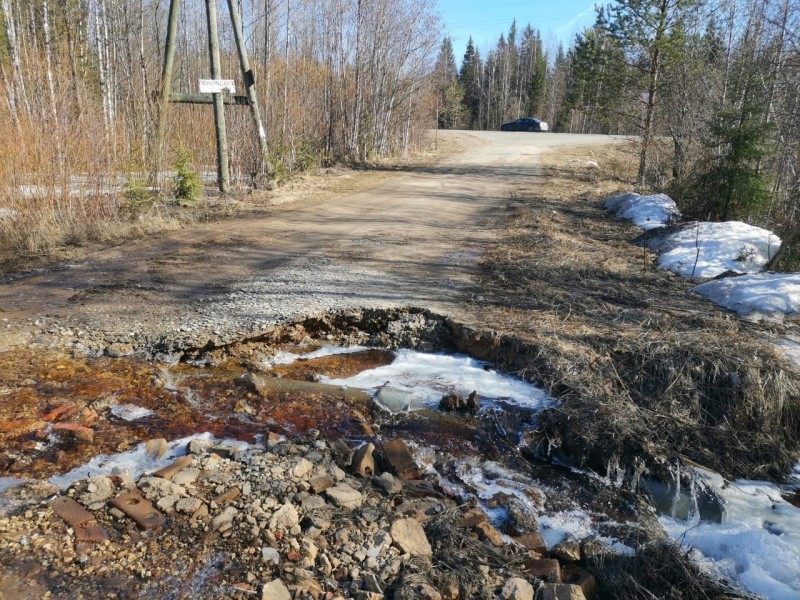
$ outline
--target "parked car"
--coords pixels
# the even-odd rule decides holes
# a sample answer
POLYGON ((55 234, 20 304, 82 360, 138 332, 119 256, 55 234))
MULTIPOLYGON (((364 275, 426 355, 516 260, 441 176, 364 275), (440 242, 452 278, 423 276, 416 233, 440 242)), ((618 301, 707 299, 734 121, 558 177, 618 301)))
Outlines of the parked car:
POLYGON ((502 124, 500 128, 501 131, 517 131, 540 132, 545 132, 549 130, 546 122, 530 117, 523 117, 511 122, 502 124))

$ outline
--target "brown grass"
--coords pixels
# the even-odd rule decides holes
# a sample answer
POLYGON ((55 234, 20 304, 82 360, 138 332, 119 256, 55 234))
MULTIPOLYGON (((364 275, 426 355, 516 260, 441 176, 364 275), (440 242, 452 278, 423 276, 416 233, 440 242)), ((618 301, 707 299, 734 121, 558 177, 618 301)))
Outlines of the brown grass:
POLYGON ((800 372, 763 341, 761 328, 738 319, 691 293, 691 284, 655 267, 652 255, 630 243, 639 230, 605 214, 598 201, 618 191, 629 190, 626 175, 634 164, 629 147, 573 149, 545 157, 548 181, 534 189, 519 188, 509 210, 506 236, 484 260, 485 278, 481 291, 489 306, 484 318, 507 324, 507 329, 525 341, 528 355, 521 374, 545 386, 563 400, 559 407, 542 413, 537 433, 530 439, 531 448, 544 454, 554 448, 564 457, 604 472, 607 464, 618 459, 632 471, 642 461, 656 475, 683 456, 730 476, 781 478, 800 455, 800 372), (590 169, 574 159, 598 160, 600 169, 590 169))

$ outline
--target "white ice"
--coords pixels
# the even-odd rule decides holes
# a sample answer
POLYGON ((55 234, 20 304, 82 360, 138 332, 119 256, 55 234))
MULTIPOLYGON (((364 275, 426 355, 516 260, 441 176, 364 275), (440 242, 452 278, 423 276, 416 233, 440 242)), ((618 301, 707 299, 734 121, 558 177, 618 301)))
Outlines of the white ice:
POLYGON ((23 478, 11 477, 0 477, 0 494, 11 488, 21 485, 27 481, 27 480, 23 478))
POLYGON ((75 468, 64 474, 51 477, 48 481, 64 491, 77 480, 103 475, 111 475, 114 468, 118 467, 127 471, 129 475, 135 479, 147 472, 154 471, 167 466, 178 457, 186 454, 188 442, 196 438, 211 440, 216 439, 209 433, 203 433, 172 441, 168 445, 168 450, 163 457, 158 459, 154 458, 147 453, 145 443, 138 444, 134 449, 120 454, 108 455, 103 454, 96 456, 84 465, 75 468))
POLYGON ((665 194, 648 195, 644 196, 634 193, 625 193, 607 199, 603 204, 604 208, 613 213, 619 218, 630 220, 637 226, 647 230, 665 226, 675 219, 680 214, 674 201, 665 194))
MULTIPOLYGON (((726 576, 740 582, 743 587, 770 600, 795 600, 800 597, 800 510, 782 498, 779 486, 770 483, 740 480, 729 484, 718 491, 724 500, 725 512, 721 523, 701 522, 692 528, 687 522, 663 516, 660 521, 670 536, 698 550, 726 576)), ((800 475, 800 463, 794 469, 800 475)))
MULTIPOLYGON (((776 345, 786 358, 800 367, 800 340, 792 338, 786 337, 779 339, 776 343, 776 345)), ((800 469, 799 465, 797 469, 800 469)))
POLYGON ((118 404, 111 407, 110 410, 111 414, 115 417, 129 422, 144 418, 154 414, 152 410, 132 404, 118 404))
POLYGON ((376 389, 388 383, 391 388, 411 393, 411 408, 435 407, 444 395, 451 393, 465 396, 476 390, 482 399, 500 400, 523 407, 539 409, 552 403, 552 399, 542 390, 524 381, 498 373, 487 367, 487 363, 466 356, 419 352, 410 350, 399 350, 392 364, 364 371, 353 377, 342 379, 321 378, 324 383, 369 389, 376 389))
POLYGON ((291 364, 298 360, 307 360, 342 354, 349 354, 368 350, 369 348, 362 346, 352 346, 346 347, 331 345, 324 345, 318 349, 306 354, 298 354, 285 351, 279 351, 265 362, 268 366, 291 364))
POLYGON ((797 315, 800 311, 800 273, 766 273, 731 277, 702 284, 693 289, 699 294, 717 304, 734 311, 742 317, 752 320, 779 320, 786 315, 797 315))

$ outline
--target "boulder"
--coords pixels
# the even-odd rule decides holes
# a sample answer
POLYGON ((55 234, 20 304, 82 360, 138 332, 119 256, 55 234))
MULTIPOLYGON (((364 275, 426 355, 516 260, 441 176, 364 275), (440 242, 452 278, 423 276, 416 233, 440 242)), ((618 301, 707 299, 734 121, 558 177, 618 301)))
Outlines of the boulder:
POLYGON ((581 588, 577 585, 563 584, 558 584, 546 583, 537 591, 536 600, 586 600, 581 588))
POLYGON ((363 495, 345 483, 341 483, 328 489, 324 492, 337 507, 348 509, 354 509, 360 507, 363 502, 363 495))
POLYGON ((500 593, 500 598, 503 600, 534 600, 534 590, 532 585, 524 579, 516 577, 508 580, 504 584, 500 593))
POLYGON ((400 519, 391 524, 390 535, 393 541, 393 544, 403 552, 416 556, 432 556, 432 549, 421 524, 416 519, 400 519))
POLYGON ((281 580, 276 579, 264 584, 262 588, 262 600, 292 600, 289 590, 281 580))

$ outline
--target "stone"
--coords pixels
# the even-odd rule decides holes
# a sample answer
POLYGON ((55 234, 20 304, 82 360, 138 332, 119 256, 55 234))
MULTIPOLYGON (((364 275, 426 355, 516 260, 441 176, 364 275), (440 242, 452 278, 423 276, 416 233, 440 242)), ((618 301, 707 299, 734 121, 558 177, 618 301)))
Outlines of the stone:
POLYGON ((156 503, 156 507, 163 512, 168 513, 173 512, 174 506, 180 498, 175 495, 171 495, 159 499, 156 503))
POLYGON ((500 547, 504 545, 504 541, 501 533, 487 521, 477 524, 474 528, 482 542, 487 542, 496 547, 500 547))
POLYGON ((209 449, 214 445, 210 440, 202 438, 194 438, 189 442, 187 447, 188 453, 194 455, 198 455, 207 453, 209 449))
POLYGON ((576 585, 580 587, 586 599, 587 600, 595 600, 598 592, 596 580, 593 575, 575 564, 564 564, 562 567, 562 581, 567 584, 576 585))
MULTIPOLYGON (((122 511, 143 529, 148 530, 161 525, 164 521, 163 515, 157 510, 136 490, 132 490, 114 497, 111 502, 115 507, 122 511)), ((151 478, 160 481, 164 481, 156 478, 151 478)))
POLYGON ((558 584, 546 583, 539 588, 536 596, 536 600, 586 600, 586 599, 580 587, 576 585, 566 584, 558 584))
POLYGON ((191 497, 183 498, 177 501, 175 505, 175 509, 177 512, 189 515, 194 515, 200 508, 203 503, 200 499, 191 497))
POLYGON ((231 527, 234 519, 238 514, 239 511, 234 507, 227 507, 219 514, 212 519, 211 526, 214 531, 225 530, 231 527))
POLYGON ((90 428, 94 426, 98 422, 99 418, 97 411, 90 407, 85 407, 80 410, 78 418, 80 424, 85 427, 90 428))
POLYGON ((544 557, 547 553, 547 549, 546 544, 539 531, 533 531, 513 538, 515 542, 542 557, 544 557))
POLYGON ((478 525, 478 524, 488 522, 488 517, 484 511, 479 507, 472 507, 463 513, 458 523, 458 527, 466 529, 470 529, 478 525))
POLYGON ((480 400, 477 391, 473 391, 467 398, 454 394, 450 394, 443 396, 438 407, 444 411, 454 411, 474 414, 480 409, 480 400))
POLYGON ((515 499, 508 501, 507 510, 507 516, 502 525, 503 532, 510 536, 520 536, 533 531, 539 531, 538 522, 534 513, 530 510, 521 502, 515 499))
POLYGON ((345 483, 341 483, 326 490, 325 493, 336 506, 347 509, 354 509, 360 507, 363 502, 363 495, 345 483))
POLYGON ((372 482, 376 487, 380 489, 385 493, 389 495, 397 494, 402 491, 402 483, 389 472, 384 472, 379 476, 373 477, 372 482))
POLYGON ((306 497, 301 500, 301 507, 304 511, 308 511, 317 510, 325 507, 326 503, 324 499, 320 496, 313 495, 306 497))
POLYGON ((578 541, 574 539, 568 538, 553 547, 550 553, 552 557, 564 562, 579 562, 581 558, 581 549, 578 541))
POLYGON ((235 500, 239 497, 241 493, 239 487, 233 487, 225 492, 215 497, 213 500, 217 505, 221 506, 225 504, 229 503, 235 500))
POLYGON ((394 439, 383 444, 382 448, 385 458, 398 477, 402 480, 412 480, 420 478, 419 470, 405 442, 401 439, 394 439))
POLYGON ((503 600, 534 600, 534 590, 532 585, 524 579, 516 577, 506 581, 501 590, 500 597, 503 600))
POLYGON ((278 508, 273 514, 270 520, 270 530, 274 531, 278 530, 289 531, 299 524, 299 516, 295 507, 291 504, 287 503, 278 508))
POLYGON ((186 491, 183 487, 166 480, 159 477, 142 477, 138 483, 139 487, 146 498, 152 502, 167 496, 186 496, 186 491))
POLYGON ((276 566, 280 564, 280 554, 278 550, 274 548, 270 547, 263 547, 261 550, 262 558, 263 562, 276 566))
POLYGON ((198 479, 201 471, 197 468, 185 468, 173 476, 172 482, 178 485, 186 486, 187 485, 193 485, 198 479))
POLYGON ((57 431, 61 431, 65 432, 75 439, 82 442, 93 443, 94 430, 77 423, 55 423, 52 428, 57 431))
POLYGON ((264 584, 262 588, 262 600, 292 600, 292 598, 289 591, 283 582, 278 579, 276 579, 264 584))
POLYGON ((368 479, 375 473, 375 464, 373 454, 375 449, 375 445, 371 443, 366 443, 354 451, 351 463, 351 471, 363 478, 368 479))
POLYGON ((530 559, 525 561, 523 569, 525 574, 533 576, 543 580, 549 583, 561 583, 561 572, 558 560, 552 559, 530 559))
POLYGON ((77 496, 77 500, 83 505, 92 510, 98 510, 102 509, 107 501, 113 496, 116 491, 115 485, 110 477, 100 476, 87 479, 82 484, 83 492, 77 496))
POLYGON ((314 466, 312 462, 311 462, 305 458, 301 458, 295 465, 292 469, 290 473, 291 477, 298 479, 304 478, 306 475, 312 471, 314 466))
POLYGON ((169 465, 155 472, 153 475, 167 480, 171 480, 181 471, 191 466, 193 461, 190 456, 182 456, 169 465))
POLYGON ((159 438, 155 439, 152 439, 146 442, 146 452, 150 457, 158 459, 162 458, 168 452, 168 442, 163 438, 159 438))
POLYGON ((334 479, 329 475, 320 475, 309 480, 309 484, 314 493, 319 494, 323 492, 334 485, 334 479))
POLYGON ((421 524, 416 519, 398 519, 391 524, 390 533, 394 545, 403 552, 416 556, 432 556, 432 549, 421 524))
POLYGON ((385 549, 392 545, 392 539, 390 533, 385 530, 380 530, 374 534, 370 543, 368 544, 366 553, 368 557, 377 557, 385 553, 385 549))

